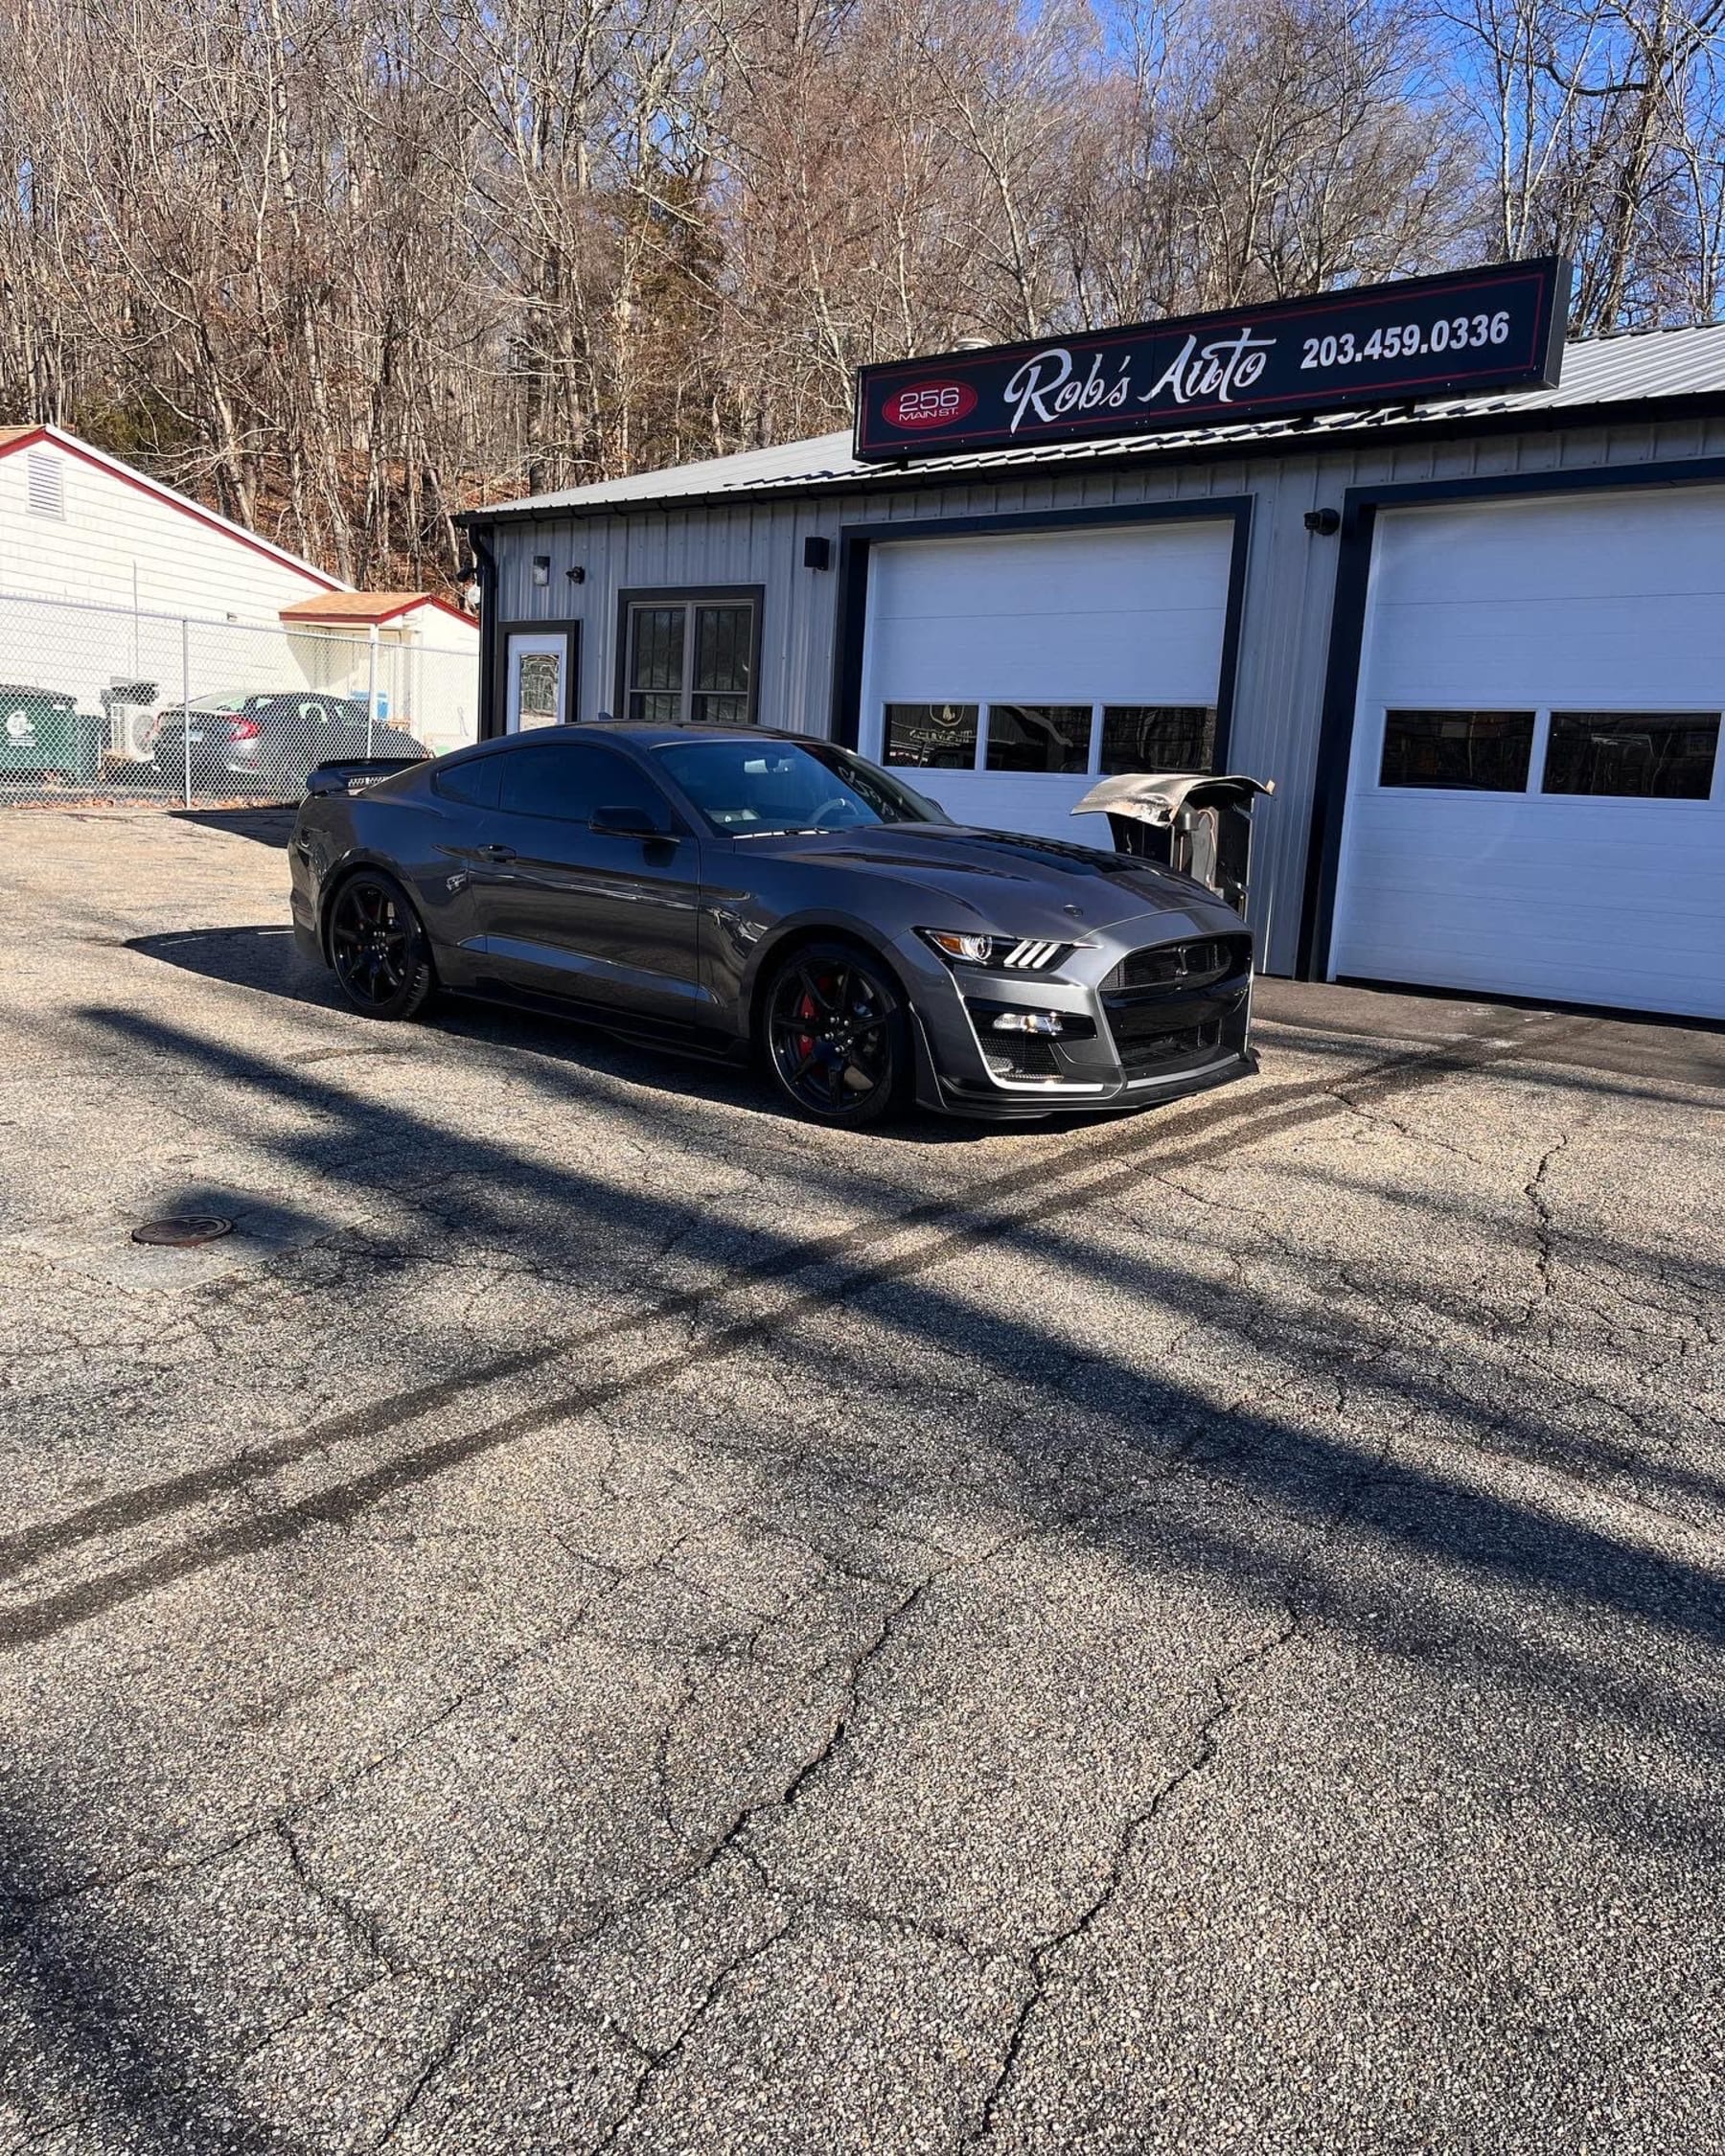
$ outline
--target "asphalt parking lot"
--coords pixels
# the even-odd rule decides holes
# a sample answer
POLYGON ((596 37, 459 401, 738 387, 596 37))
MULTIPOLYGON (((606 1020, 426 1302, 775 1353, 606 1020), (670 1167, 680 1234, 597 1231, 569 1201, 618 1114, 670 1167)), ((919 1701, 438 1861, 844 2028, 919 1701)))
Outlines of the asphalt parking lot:
POLYGON ((1126 1122, 996 1134, 919 1122, 878 1137, 799 1126, 748 1077, 475 1008, 399 1030, 344 1014, 288 940, 282 816, 2 811, 0 1535, 0 2149, 65 2152, 1217 2150, 1668 2151, 1725 2148, 1725 1760, 1721 1755, 1725 1036, 1543 1012, 1266 986, 1258 1080, 1126 1122), (235 1218, 233 1236, 187 1252, 132 1245, 139 1221, 206 1209, 235 1218))

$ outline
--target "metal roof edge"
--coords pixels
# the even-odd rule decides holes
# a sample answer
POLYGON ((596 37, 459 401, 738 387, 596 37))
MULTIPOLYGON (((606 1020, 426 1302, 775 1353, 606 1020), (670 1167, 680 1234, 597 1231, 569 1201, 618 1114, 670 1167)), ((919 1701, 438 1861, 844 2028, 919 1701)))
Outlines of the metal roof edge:
POLYGON ((510 504, 461 513, 453 520, 459 529, 489 529, 504 523, 552 523, 869 493, 889 494, 981 484, 1020 485, 1026 479, 1216 463, 1316 456, 1370 443, 1590 429, 1725 415, 1725 389, 1682 392, 1661 397, 1464 414, 1438 413, 1426 420, 1372 417, 1347 426, 1331 425, 1158 449, 1132 443, 1114 452, 1063 460, 1048 458, 932 471, 922 466, 896 467, 710 491, 536 507, 510 504))

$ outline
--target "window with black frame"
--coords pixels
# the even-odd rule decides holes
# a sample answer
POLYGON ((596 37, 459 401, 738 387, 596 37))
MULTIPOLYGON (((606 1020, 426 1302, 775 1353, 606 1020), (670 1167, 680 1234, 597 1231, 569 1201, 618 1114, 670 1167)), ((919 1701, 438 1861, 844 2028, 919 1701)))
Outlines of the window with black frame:
POLYGON ((1165 705, 1105 705, 1103 712, 1098 769, 1103 776, 1140 772, 1210 772, 1214 768, 1216 712, 1213 706, 1165 705))
POLYGON ((1401 709, 1388 711, 1378 782, 1385 788, 1521 792, 1528 787, 1535 715, 1532 711, 1401 709))
POLYGON ((1083 773, 1089 769, 1092 709, 1090 704, 1018 704, 991 703, 988 708, 985 768, 992 771, 1023 771, 1047 773, 1083 773))
POLYGON ((1720 726, 1720 714, 1591 712, 1552 711, 1541 790, 1548 794, 1706 800, 1712 794, 1720 726))
POLYGON ((978 740, 978 704, 972 702, 888 702, 885 708, 884 757, 886 764, 949 769, 971 769, 975 767, 978 740))
POLYGON ((753 597, 716 592, 709 596, 657 594, 626 604, 625 715, 632 721, 649 723, 750 724, 755 721, 758 605, 753 597))

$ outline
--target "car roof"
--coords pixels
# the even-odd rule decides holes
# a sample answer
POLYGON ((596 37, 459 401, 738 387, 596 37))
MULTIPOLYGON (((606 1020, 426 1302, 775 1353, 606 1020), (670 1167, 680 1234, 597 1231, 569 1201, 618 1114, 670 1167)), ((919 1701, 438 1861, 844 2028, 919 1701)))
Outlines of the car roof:
POLYGON ((647 748, 691 741, 752 743, 763 739, 805 743, 821 739, 782 729, 749 725, 726 726, 705 723, 671 724, 623 721, 586 722, 530 729, 527 733, 502 737, 510 742, 545 736, 554 738, 614 739, 647 748))

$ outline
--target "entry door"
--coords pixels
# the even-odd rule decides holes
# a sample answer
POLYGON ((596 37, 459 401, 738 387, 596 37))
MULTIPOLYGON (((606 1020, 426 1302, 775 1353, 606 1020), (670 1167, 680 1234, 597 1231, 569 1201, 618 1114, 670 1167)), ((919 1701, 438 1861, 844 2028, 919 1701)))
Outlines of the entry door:
POLYGON ((1331 972, 1361 978, 1687 1015, 1725 1017, 1725 489, 1695 487, 1386 511, 1378 518, 1332 940, 1331 972))
POLYGON ((648 776, 632 760, 601 744, 564 734, 503 751, 497 810, 487 816, 473 884, 489 971, 505 983, 579 1001, 602 1003, 646 1017, 699 1022, 709 1000, 702 985, 700 959, 700 848, 648 776), (663 826, 658 836, 595 832, 589 826, 594 809, 642 809, 663 826))
POLYGON ((506 639, 506 730, 511 733, 563 723, 572 717, 575 684, 571 678, 576 639, 572 632, 562 631, 510 631, 506 639))

